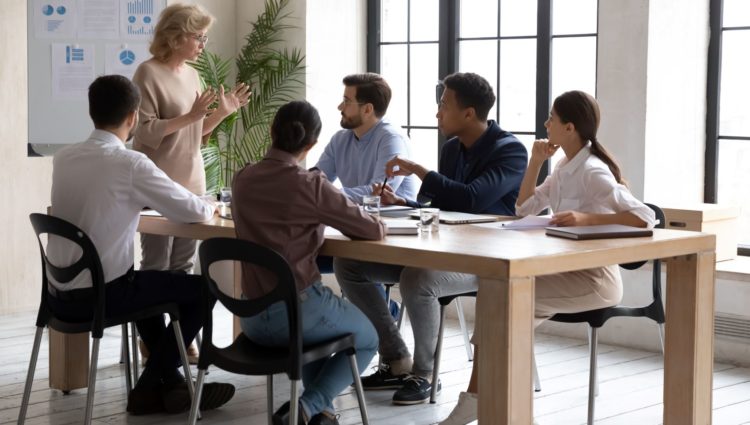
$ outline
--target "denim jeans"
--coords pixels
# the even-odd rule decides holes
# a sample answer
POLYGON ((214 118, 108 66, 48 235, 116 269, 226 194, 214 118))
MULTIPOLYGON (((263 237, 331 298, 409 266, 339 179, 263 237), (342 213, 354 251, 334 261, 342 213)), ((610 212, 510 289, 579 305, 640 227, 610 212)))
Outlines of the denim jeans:
POLYGON ((388 362, 409 357, 409 351, 384 302, 378 302, 380 297, 376 282, 400 283, 400 290, 404 306, 410 318, 414 339, 414 353, 412 373, 425 378, 431 378, 434 362, 434 356, 439 330, 440 306, 438 302, 439 297, 477 290, 478 281, 475 275, 376 263, 337 258, 333 261, 336 277, 347 298, 351 300, 374 324, 380 340, 379 350, 384 362, 388 362))
MULTIPOLYGON (((327 287, 318 282, 300 292, 300 309, 303 345, 319 343, 344 334, 354 334, 357 364, 360 371, 364 370, 375 355, 378 345, 377 333, 367 317, 352 303, 337 296, 327 287)), ((334 414, 333 399, 351 384, 353 380, 348 358, 344 353, 339 353, 334 356, 304 365, 302 378, 304 390, 299 400, 308 416, 311 417, 325 410, 334 414)), ((258 344, 270 346, 284 346, 288 345, 289 333, 286 306, 282 303, 276 303, 258 315, 240 319, 241 327, 247 337, 258 344)))

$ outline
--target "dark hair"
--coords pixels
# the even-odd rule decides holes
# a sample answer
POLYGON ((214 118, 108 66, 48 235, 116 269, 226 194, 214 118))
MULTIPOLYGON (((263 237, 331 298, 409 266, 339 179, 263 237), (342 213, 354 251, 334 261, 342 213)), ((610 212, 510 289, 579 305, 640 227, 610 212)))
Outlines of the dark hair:
POLYGON ((454 73, 446 77, 442 82, 443 87, 453 90, 458 104, 464 108, 474 108, 477 118, 483 121, 486 120, 490 109, 494 106, 496 98, 492 88, 486 79, 474 73, 454 73))
POLYGON ((89 111, 90 116, 94 123, 95 128, 100 129, 111 128, 116 127, 122 124, 129 114, 138 110, 141 98, 138 88, 126 77, 119 75, 106 75, 99 77, 92 82, 88 89, 89 111))
POLYGON ((590 140, 591 144, 591 153, 604 162, 609 168, 618 183, 626 184, 622 177, 620 168, 613 156, 607 151, 597 139, 597 132, 600 122, 600 112, 598 104, 594 97, 582 91, 569 91, 562 94, 556 98, 553 104, 553 109, 560 119, 562 123, 572 123, 581 139, 585 142, 590 140))
POLYGON ((373 73, 365 73, 361 74, 354 74, 344 77, 343 84, 348 87, 356 87, 356 100, 361 103, 368 103, 372 104, 376 117, 380 118, 385 115, 391 99, 392 93, 389 85, 379 74, 373 73))
POLYGON ((289 153, 296 154, 303 150, 308 145, 315 143, 321 131, 322 125, 318 112, 315 107, 305 101, 292 101, 280 107, 275 116, 271 127, 272 147, 285 151, 289 153))

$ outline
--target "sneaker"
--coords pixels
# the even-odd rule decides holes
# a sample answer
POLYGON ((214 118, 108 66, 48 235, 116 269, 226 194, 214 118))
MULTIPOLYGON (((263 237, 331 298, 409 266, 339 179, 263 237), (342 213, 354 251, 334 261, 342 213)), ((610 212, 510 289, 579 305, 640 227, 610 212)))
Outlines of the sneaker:
POLYGON ((308 423, 308 425, 339 425, 338 418, 341 416, 336 414, 336 415, 326 412, 322 412, 313 416, 308 423))
POLYGON ((373 374, 361 379, 362 385, 364 390, 376 390, 395 389, 399 389, 404 385, 406 378, 410 375, 406 374, 398 375, 392 375, 390 367, 388 364, 382 364, 373 374))
MULTIPOLYGON (((203 385, 202 393, 199 408, 202 411, 211 410, 219 407, 230 401, 236 391, 233 385, 225 383, 209 383, 203 385)), ((189 410, 191 402, 187 384, 183 382, 169 389, 163 389, 161 397, 165 411, 169 413, 180 413, 189 410)))
POLYGON ((478 418, 478 399, 476 394, 465 392, 461 392, 457 403, 447 418, 437 424, 440 425, 465 425, 477 420, 478 418))
POLYGON ((154 387, 150 388, 137 386, 131 390, 128 396, 126 411, 134 415, 142 415, 160 413, 165 411, 161 398, 161 387, 154 387))
MULTIPOLYGON (((290 415, 290 402, 285 402, 272 416, 272 425, 289 425, 290 415)), ((308 424, 304 410, 299 402, 298 405, 298 418, 297 425, 304 425, 308 424)), ((335 424, 339 424, 336 421, 335 424)))
MULTIPOLYGON (((398 405, 407 405, 420 404, 428 401, 429 400, 432 388, 432 384, 425 378, 414 375, 410 375, 405 381, 404 385, 394 393, 392 403, 398 405)), ((441 389, 441 384, 438 379, 437 388, 438 393, 441 389)))

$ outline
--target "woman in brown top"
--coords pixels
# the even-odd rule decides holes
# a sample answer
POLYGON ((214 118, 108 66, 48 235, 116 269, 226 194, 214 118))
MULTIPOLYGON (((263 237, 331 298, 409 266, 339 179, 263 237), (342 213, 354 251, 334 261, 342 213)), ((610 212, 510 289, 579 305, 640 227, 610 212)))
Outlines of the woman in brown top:
MULTIPOLYGON (((354 334, 357 362, 360 370, 366 368, 378 348, 377 333, 367 317, 353 304, 337 296, 327 287, 323 286, 315 260, 323 243, 325 225, 332 226, 351 238, 378 240, 386 234, 384 224, 366 214, 328 181, 320 171, 309 171, 299 166, 318 139, 322 123, 313 105, 303 101, 295 101, 282 106, 276 114, 271 128, 272 146, 263 160, 240 170, 233 179, 233 211, 237 237, 268 247, 280 253, 290 264, 299 293, 303 344, 314 344, 349 333, 354 334)), ((340 353, 333 357, 306 365, 303 370, 304 391, 299 400, 300 424, 338 424, 332 402, 335 397, 353 382, 346 354, 340 353)), ((271 346, 287 346, 289 335, 285 304, 277 302, 259 315, 240 319, 243 332, 255 343, 271 346)), ((272 291, 275 281, 263 278, 259 269, 248 266, 243 268, 242 279, 243 295, 251 300, 272 291)), ((289 403, 287 402, 272 416, 275 425, 288 423, 289 403)))
MULTIPOLYGON (((139 112, 140 125, 135 134, 134 149, 144 153, 173 180, 197 195, 203 195, 206 189, 204 166, 200 150, 202 142, 223 119, 247 103, 250 93, 248 85, 240 84, 231 91, 225 92, 222 87, 218 93, 210 89, 202 92, 198 72, 186 63, 196 60, 202 52, 208 39, 206 34, 214 18, 198 5, 172 4, 161 13, 150 48, 153 57, 139 66, 133 78, 134 83, 140 88, 142 99, 139 112), (218 102, 216 108, 210 108, 214 102, 218 102)), ((197 244, 194 240, 141 234, 142 255, 141 270, 176 270, 191 273, 197 244)))

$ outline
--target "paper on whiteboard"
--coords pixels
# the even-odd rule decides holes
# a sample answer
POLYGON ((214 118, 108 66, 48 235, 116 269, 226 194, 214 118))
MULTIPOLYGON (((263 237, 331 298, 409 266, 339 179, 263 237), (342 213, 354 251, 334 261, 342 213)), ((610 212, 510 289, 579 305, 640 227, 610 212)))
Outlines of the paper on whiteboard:
POLYGON ((119 27, 118 23, 119 11, 119 7, 118 0, 79 0, 78 31, 78 38, 101 39, 115 39, 119 38, 119 27))
POLYGON ((105 48, 105 74, 117 74, 125 76, 131 80, 139 64, 150 58, 150 54, 148 49, 148 45, 144 43, 133 43, 131 44, 107 44, 105 48))
POLYGON ((120 34, 122 39, 137 40, 150 40, 154 32, 155 26, 160 13, 163 8, 163 0, 120 0, 120 34))
POLYGON ((51 45, 52 85, 52 95, 54 99, 66 100, 77 99, 86 99, 88 87, 94 80, 94 44, 69 44, 55 43, 51 45))
POLYGON ((75 0, 34 0, 34 19, 35 33, 37 38, 57 39, 74 38, 76 34, 76 23, 77 13, 75 0))
POLYGON ((483 223, 473 224, 476 226, 488 228, 513 230, 543 228, 550 225, 551 216, 535 216, 531 215, 515 220, 510 220, 487 223, 483 223))

